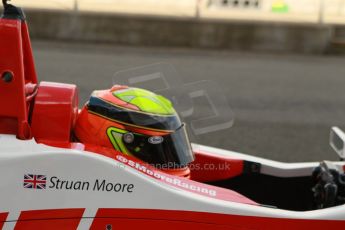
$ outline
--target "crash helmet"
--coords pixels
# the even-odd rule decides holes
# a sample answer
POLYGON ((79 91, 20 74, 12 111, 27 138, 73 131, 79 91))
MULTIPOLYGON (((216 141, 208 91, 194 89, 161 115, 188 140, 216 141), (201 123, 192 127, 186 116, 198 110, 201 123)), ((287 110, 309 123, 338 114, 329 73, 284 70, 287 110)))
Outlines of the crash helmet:
POLYGON ((112 148, 124 154, 132 156, 161 169, 168 171, 176 171, 183 169, 186 174, 187 165, 195 159, 193 154, 186 130, 186 126, 181 121, 171 102, 165 97, 143 89, 125 86, 115 85, 109 90, 98 90, 93 92, 89 100, 80 112, 76 123, 75 134, 77 138, 80 142, 104 147, 112 148))

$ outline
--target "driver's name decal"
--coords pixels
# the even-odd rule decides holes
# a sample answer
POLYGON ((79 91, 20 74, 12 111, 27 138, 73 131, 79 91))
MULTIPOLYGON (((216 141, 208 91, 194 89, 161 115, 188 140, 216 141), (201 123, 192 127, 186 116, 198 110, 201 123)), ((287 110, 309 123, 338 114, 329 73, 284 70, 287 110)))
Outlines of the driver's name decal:
POLYGON ((117 182, 109 181, 105 179, 96 179, 92 181, 80 180, 69 180, 60 178, 56 176, 49 177, 41 175, 26 174, 24 177, 24 182, 23 187, 27 189, 40 189, 62 190, 85 191, 107 192, 124 193, 132 193, 135 188, 134 184, 130 183, 121 183, 117 182), (27 176, 30 175, 30 178, 27 176))

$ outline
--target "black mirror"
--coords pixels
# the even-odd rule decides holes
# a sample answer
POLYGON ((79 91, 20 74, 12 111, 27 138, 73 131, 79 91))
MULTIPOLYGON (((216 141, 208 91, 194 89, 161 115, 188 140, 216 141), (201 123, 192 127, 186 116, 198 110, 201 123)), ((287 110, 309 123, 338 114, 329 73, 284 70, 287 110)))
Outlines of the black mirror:
POLYGON ((345 160, 345 134, 342 130, 337 127, 332 127, 330 135, 330 144, 331 146, 339 156, 342 160, 345 160))

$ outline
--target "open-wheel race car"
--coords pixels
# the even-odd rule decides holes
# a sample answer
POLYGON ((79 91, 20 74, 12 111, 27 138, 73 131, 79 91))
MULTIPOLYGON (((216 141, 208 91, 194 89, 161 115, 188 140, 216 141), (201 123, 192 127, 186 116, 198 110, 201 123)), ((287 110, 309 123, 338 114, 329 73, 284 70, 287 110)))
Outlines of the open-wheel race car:
POLYGON ((36 75, 27 24, 22 10, 4 1, 4 13, 0 20, 0 181, 0 229, 178 229, 246 230, 273 229, 345 229, 345 161, 345 134, 337 127, 331 129, 330 144, 340 156, 340 162, 283 163, 226 150, 189 143, 183 124, 175 113, 169 100, 148 91, 118 85, 109 90, 95 91, 83 109, 78 109, 78 93, 76 85, 48 82, 38 82, 36 75), (166 168, 158 168, 165 163, 166 168))

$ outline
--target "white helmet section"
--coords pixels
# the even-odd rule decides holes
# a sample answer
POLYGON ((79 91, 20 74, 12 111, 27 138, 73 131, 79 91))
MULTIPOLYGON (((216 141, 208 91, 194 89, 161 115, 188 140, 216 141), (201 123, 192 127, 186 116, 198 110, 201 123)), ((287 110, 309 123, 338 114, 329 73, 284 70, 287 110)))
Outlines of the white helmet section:
MULTIPOLYGON (((199 195, 173 187, 109 158, 93 153, 55 148, 37 144, 33 141, 18 141, 14 136, 0 135, 0 177, 1 181, 0 188, 1 193, 0 200, 0 212, 15 213, 25 210, 63 209, 68 208, 85 208, 86 212, 100 208, 121 208, 144 209, 179 210, 231 214, 237 215, 305 219, 316 219, 345 220, 345 205, 329 209, 301 213, 224 201, 199 195), (30 177, 34 175, 44 175, 46 179, 45 189, 31 189, 25 188, 24 176, 30 177)), ((7 221, 14 221, 17 219, 7 219, 7 221)))

